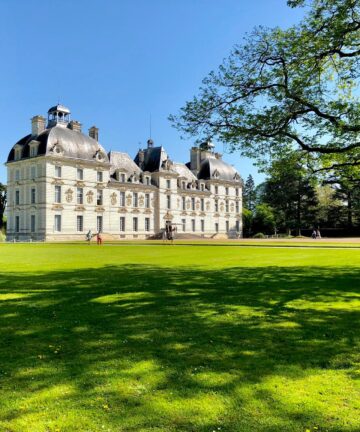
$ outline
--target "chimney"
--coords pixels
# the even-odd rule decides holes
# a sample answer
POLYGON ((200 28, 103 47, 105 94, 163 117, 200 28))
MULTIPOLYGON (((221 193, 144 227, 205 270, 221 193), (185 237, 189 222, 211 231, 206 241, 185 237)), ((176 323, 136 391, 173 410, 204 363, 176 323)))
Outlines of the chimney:
POLYGON ((98 141, 98 136, 99 130, 96 126, 92 126, 89 130, 89 136, 97 141, 98 141))
POLYGON ((34 136, 38 135, 45 130, 45 126, 46 120, 43 116, 39 115, 36 116, 35 116, 31 119, 32 129, 32 135, 34 136))
POLYGON ((73 130, 78 132, 82 132, 81 131, 82 124, 79 122, 75 120, 71 120, 68 126, 71 130, 73 130))
POLYGON ((190 151, 190 169, 196 176, 200 169, 200 165, 201 161, 200 157, 201 153, 199 148, 197 147, 192 147, 190 151))
POLYGON ((138 164, 141 169, 143 169, 144 166, 145 154, 144 150, 139 149, 138 154, 138 158, 139 164, 138 164))

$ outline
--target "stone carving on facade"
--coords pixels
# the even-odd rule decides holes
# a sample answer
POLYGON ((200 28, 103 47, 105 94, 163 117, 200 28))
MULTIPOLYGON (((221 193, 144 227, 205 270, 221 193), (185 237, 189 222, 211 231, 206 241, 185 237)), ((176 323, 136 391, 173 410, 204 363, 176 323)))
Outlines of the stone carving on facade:
POLYGON ((127 206, 131 206, 132 202, 132 195, 130 194, 129 193, 126 197, 126 204, 127 206))
POLYGON ((95 211, 96 212, 104 212, 105 210, 105 208, 101 206, 96 206, 95 211))
POLYGON ((123 208, 119 208, 118 211, 120 213, 127 213, 127 210, 126 209, 122 207, 123 208))
POLYGON ((73 198, 73 193, 74 193, 72 189, 69 188, 65 193, 66 199, 66 200, 68 203, 72 202, 73 198))
POLYGON ((177 208, 180 208, 181 202, 180 198, 178 198, 177 201, 177 208))
POLYGON ((230 207, 230 211, 233 212, 234 212, 235 209, 234 204, 235 203, 231 203, 230 207))
POLYGON ((83 205, 79 205, 75 207, 75 211, 85 211, 86 210, 84 206, 83 205))
POLYGON ((220 212, 224 212, 224 204, 225 203, 221 202, 220 207, 220 212))
POLYGON ((171 220, 173 219, 173 215, 172 215, 168 212, 164 215, 163 219, 167 220, 171 220))
POLYGON ((206 203, 206 211, 210 211, 210 203, 208 200, 206 203))
POLYGON ((110 195, 111 205, 115 206, 117 203, 117 194, 114 192, 110 195))
POLYGON ((189 200, 187 200, 186 205, 186 209, 189 210, 191 206, 191 201, 189 200))
POLYGON ((199 210, 200 209, 200 205, 199 201, 197 201, 195 206, 196 210, 199 210))
POLYGON ((94 193, 92 191, 88 191, 86 195, 87 203, 90 204, 93 202, 94 193))
POLYGON ((144 197, 145 196, 141 195, 139 197, 139 206, 143 207, 144 205, 144 197))

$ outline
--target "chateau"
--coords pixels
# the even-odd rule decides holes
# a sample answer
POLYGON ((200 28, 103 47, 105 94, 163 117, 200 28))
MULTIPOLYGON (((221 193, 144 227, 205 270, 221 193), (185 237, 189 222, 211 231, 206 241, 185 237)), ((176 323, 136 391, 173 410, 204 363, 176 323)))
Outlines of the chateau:
POLYGON ((190 162, 185 164, 172 161, 163 147, 156 147, 150 138, 147 143, 147 148, 139 150, 134 160, 126 153, 112 151, 107 153, 98 141, 98 129, 94 126, 89 129, 89 135, 82 134, 81 123, 70 119, 70 110, 60 104, 49 109, 47 119, 39 115, 32 117, 31 133, 18 141, 11 150, 6 163, 8 176, 7 240, 39 240, 43 241, 66 240, 84 240, 86 232, 103 232, 105 238, 121 239, 147 238, 159 235, 169 223, 176 228, 176 236, 196 235, 204 237, 242 236, 242 183, 239 173, 231 166, 223 161, 210 142, 190 149, 190 162))

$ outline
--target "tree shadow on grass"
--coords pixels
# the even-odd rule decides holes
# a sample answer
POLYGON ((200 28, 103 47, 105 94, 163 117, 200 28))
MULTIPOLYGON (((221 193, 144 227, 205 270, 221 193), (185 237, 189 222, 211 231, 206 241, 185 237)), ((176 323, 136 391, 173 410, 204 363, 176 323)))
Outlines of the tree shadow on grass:
POLYGON ((8 431, 26 430, 28 418, 38 419, 38 430, 55 430, 57 416, 61 419, 62 430, 112 430, 137 431, 141 430, 190 431, 294 431, 317 425, 328 431, 358 431, 356 406, 344 399, 356 397, 356 388, 351 386, 359 362, 360 280, 358 269, 303 267, 230 268, 210 271, 199 268, 170 268, 142 265, 126 265, 39 274, 0 274, 0 385, 3 396, 0 403, 0 421, 8 431), (348 385, 344 396, 339 385, 348 385), (79 423, 73 428, 76 417, 79 423))

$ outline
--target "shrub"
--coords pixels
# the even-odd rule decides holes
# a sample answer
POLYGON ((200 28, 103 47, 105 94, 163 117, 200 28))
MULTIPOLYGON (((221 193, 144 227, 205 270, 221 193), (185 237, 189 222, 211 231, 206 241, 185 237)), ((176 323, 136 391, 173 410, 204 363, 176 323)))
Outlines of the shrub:
POLYGON ((6 238, 5 234, 1 231, 0 232, 0 242, 4 242, 6 238))
POLYGON ((266 238, 266 237, 263 233, 259 232, 260 233, 256 233, 253 237, 253 238, 262 239, 266 238))

